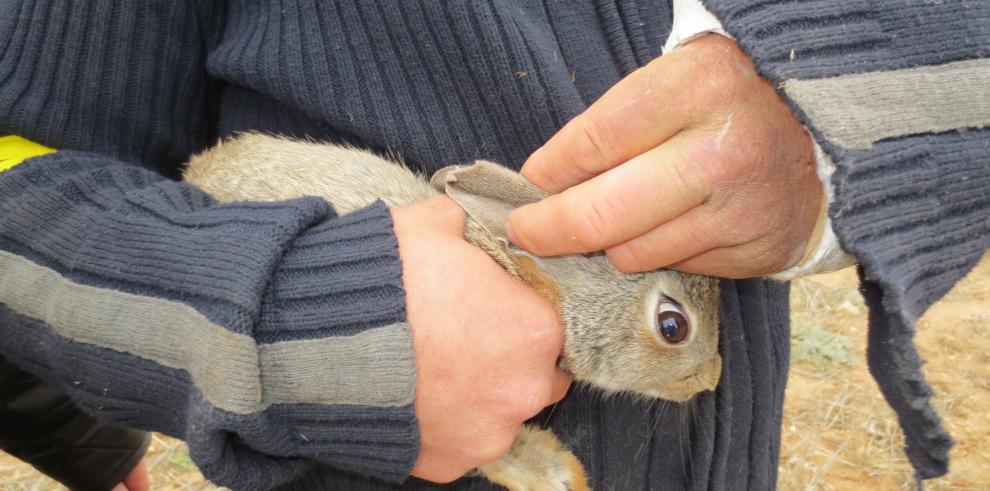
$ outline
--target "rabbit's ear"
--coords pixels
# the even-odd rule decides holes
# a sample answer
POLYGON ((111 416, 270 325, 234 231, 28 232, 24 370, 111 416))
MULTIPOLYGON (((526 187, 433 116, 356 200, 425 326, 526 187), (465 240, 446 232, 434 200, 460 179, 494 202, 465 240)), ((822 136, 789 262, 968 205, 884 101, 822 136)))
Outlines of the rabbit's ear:
POLYGON ((431 182, 434 187, 443 191, 457 203, 494 238, 508 245, 505 228, 509 214, 517 207, 538 201, 546 197, 548 193, 538 188, 517 173, 493 163, 477 160, 472 166, 451 166, 441 169, 432 177, 431 182))
MULTIPOLYGON (((506 236, 505 227, 509 214, 517 207, 543 199, 549 194, 533 185, 520 175, 490 162, 479 161, 470 166, 451 166, 440 170, 432 177, 432 185, 445 193, 463 208, 473 222, 480 226, 487 237, 480 242, 494 245, 497 251, 481 246, 502 266, 538 290, 556 304, 559 300, 556 282, 551 272, 547 270, 544 259, 511 245, 506 236)), ((468 231, 468 240, 480 246, 474 239, 468 231)))

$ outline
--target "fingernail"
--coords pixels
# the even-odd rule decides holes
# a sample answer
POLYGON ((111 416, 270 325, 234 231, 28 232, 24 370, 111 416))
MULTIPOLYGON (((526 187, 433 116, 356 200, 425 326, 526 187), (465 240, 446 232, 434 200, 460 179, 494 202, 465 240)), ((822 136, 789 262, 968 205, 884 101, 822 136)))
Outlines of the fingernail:
POLYGON ((518 245, 511 225, 511 213, 508 220, 505 225, 505 230, 507 238, 511 243, 518 245))
POLYGON ((534 166, 538 165, 540 159, 541 159, 540 155, 545 148, 542 146, 534 151, 526 160, 520 170, 520 174, 532 182, 534 177, 532 175, 534 166))
POLYGON ((540 158, 539 155, 544 151, 545 145, 538 148, 533 152, 530 155, 526 160, 526 161, 523 166, 524 167, 531 162, 532 162, 540 158))

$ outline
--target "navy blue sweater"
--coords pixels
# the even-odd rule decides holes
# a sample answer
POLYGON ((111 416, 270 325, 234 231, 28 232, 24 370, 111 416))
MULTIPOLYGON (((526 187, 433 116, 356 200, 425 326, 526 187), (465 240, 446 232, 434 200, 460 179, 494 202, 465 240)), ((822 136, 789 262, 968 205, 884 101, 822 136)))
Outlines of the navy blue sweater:
MULTIPOLYGON (((338 141, 394 152, 423 172, 482 157, 513 167, 620 78, 657 56, 671 22, 668 2, 627 0, 444 2, 201 0, 2 0, 0 4, 0 128, 61 150, 0 173, 0 354, 64 388, 83 407, 106 419, 184 438, 194 460, 211 481, 234 488, 378 489, 405 480, 419 450, 412 405, 415 372, 404 308, 401 270, 388 209, 377 205, 340 218, 321 199, 219 205, 196 188, 174 180, 187 156, 238 130, 253 129, 338 141)), ((950 441, 938 424, 911 340, 915 319, 971 268, 990 244, 988 93, 990 2, 712 0, 706 3, 768 78, 776 82, 823 147, 837 160, 833 222, 843 246, 859 258, 870 315, 870 366, 906 430, 909 456, 923 478, 944 473, 950 441)), ((579 389, 545 418, 587 465, 592 483, 601 488, 772 488, 776 478, 781 412, 788 360, 787 286, 768 280, 723 281, 721 346, 724 362, 720 387, 687 405, 656 406, 620 397, 606 400, 579 389)))

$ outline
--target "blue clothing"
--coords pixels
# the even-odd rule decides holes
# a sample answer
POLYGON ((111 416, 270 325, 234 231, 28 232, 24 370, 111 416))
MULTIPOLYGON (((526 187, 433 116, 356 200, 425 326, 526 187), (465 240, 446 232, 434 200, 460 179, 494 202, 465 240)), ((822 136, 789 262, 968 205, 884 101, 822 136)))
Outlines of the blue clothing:
MULTIPOLYGON (((418 432, 412 406, 415 375, 397 250, 389 212, 381 204, 340 217, 322 199, 219 204, 193 186, 175 181, 187 156, 238 130, 255 129, 350 143, 398 154, 411 166, 427 174, 445 165, 485 158, 517 169, 527 155, 625 75, 656 57, 671 24, 668 2, 620 0, 451 2, 111 0, 81 2, 4 0, 0 4, 0 129, 61 150, 0 173, 0 354, 67 391, 81 406, 105 419, 183 438, 207 479, 235 489, 303 488, 369 489, 428 486, 406 478, 418 454, 418 432), (348 345, 357 359, 320 356, 322 347, 348 345), (388 379, 361 378, 361 369, 373 360, 388 379)), ((817 101, 802 103, 785 89, 797 113, 838 164, 833 220, 842 245, 860 258, 871 315, 871 367, 907 432, 911 459, 923 478, 944 473, 950 441, 938 425, 910 338, 916 318, 971 268, 990 245, 988 130, 925 132, 878 140, 868 148, 845 147, 815 114, 817 101)), ((605 400, 580 387, 544 418, 585 463, 595 488, 769 489, 775 484, 789 345, 786 284, 757 279, 722 282, 721 345, 723 376, 718 389, 684 405, 652 405, 620 396, 605 400)), ((706 2, 763 73, 777 84, 986 58, 990 40, 990 9, 985 1, 918 5, 907 0, 884 2, 821 0, 807 2, 716 0, 706 2)), ((484 488, 490 484, 465 478, 459 485, 484 488)))

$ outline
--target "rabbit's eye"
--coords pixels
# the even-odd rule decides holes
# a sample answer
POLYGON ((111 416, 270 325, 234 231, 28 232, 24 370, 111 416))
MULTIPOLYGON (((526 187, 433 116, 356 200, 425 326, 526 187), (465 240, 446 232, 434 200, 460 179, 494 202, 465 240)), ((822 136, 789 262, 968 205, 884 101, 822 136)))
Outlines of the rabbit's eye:
POLYGON ((660 299, 657 310, 657 328, 660 335, 668 342, 672 344, 677 344, 685 340, 688 336, 690 329, 688 320, 681 307, 675 302, 665 297, 660 299))

